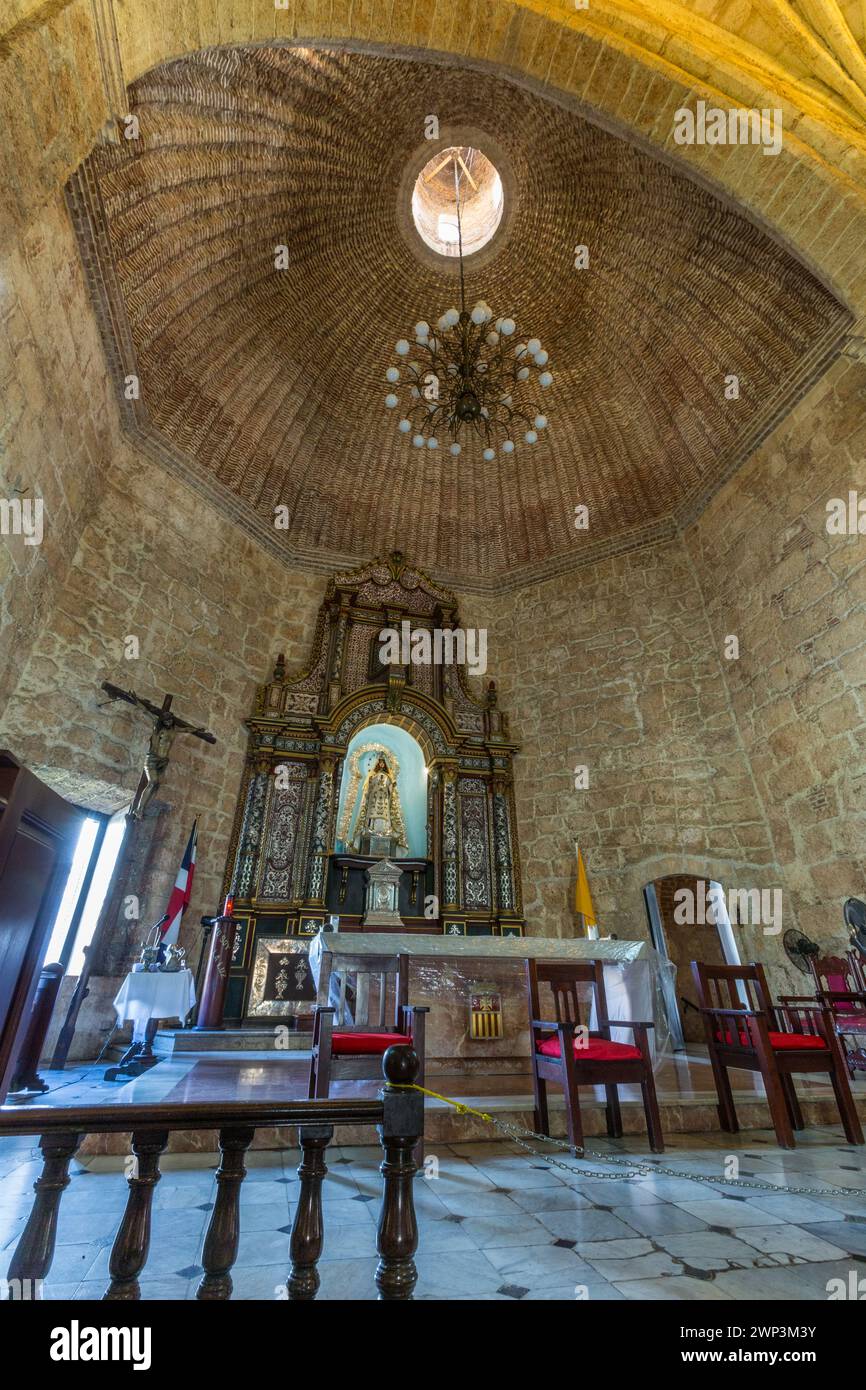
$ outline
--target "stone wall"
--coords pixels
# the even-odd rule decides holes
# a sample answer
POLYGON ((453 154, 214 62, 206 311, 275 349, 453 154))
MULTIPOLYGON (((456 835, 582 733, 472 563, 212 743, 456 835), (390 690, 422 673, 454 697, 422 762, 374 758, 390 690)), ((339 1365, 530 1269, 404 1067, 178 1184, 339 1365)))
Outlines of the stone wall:
POLYGON ((90 515, 116 447, 116 411, 97 329, 88 301, 79 254, 62 197, 43 207, 17 239, 0 252, 0 497, 31 504, 40 498, 43 506, 42 544, 27 544, 23 535, 6 534, 0 542, 0 707, 11 692, 41 626, 64 582, 82 530, 90 515))
POLYGON ((288 572, 181 484, 119 442, 101 503, 85 527, 60 591, 18 680, 0 723, 0 740, 35 771, 63 789, 73 790, 76 778, 91 789, 91 801, 108 807, 128 800, 136 785, 150 728, 142 714, 121 703, 105 705, 99 682, 106 679, 159 701, 163 692, 173 692, 178 713, 213 730, 217 745, 178 736, 159 798, 168 805, 141 892, 143 917, 152 919, 163 912, 194 816, 199 818, 199 863, 188 923, 216 908, 246 747, 244 720, 251 711, 255 685, 267 677, 277 651, 285 650, 290 668, 306 660, 324 585, 323 577, 288 572), (138 640, 138 659, 125 659, 125 641, 131 636, 138 640))
POLYGON ((574 928, 575 841, 583 850, 601 928, 627 938, 648 934, 641 890, 644 883, 665 873, 686 872, 768 886, 776 880, 771 834, 731 708, 721 668, 719 643, 710 627, 688 554, 679 543, 627 554, 521 591, 500 602, 490 641, 492 669, 503 671, 500 704, 511 716, 513 735, 523 748, 516 761, 516 792, 528 932, 567 936, 574 928), (575 768, 588 767, 589 787, 575 788, 575 768))
POLYGON ((841 949, 845 940, 840 906, 848 895, 866 896, 866 535, 830 535, 827 530, 827 501, 857 491, 866 500, 866 368, 842 358, 714 500, 684 537, 704 599, 715 648, 720 651, 726 633, 739 637, 739 658, 722 662, 727 688, 775 843, 784 894, 785 923, 841 949))

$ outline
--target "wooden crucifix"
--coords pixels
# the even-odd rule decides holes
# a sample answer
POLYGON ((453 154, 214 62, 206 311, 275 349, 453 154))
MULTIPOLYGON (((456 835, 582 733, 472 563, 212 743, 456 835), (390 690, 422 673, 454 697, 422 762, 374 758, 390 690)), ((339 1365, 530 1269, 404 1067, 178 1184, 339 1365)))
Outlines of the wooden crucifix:
POLYGON ((103 682, 101 687, 109 696, 111 700, 122 700, 146 711, 153 721, 151 734, 142 772, 128 816, 132 820, 141 820, 148 804, 156 792, 168 763, 174 739, 180 733, 188 733, 209 743, 216 744, 216 738, 209 730, 185 721, 171 710, 173 695, 166 694, 161 707, 131 691, 126 691, 108 682, 103 682))

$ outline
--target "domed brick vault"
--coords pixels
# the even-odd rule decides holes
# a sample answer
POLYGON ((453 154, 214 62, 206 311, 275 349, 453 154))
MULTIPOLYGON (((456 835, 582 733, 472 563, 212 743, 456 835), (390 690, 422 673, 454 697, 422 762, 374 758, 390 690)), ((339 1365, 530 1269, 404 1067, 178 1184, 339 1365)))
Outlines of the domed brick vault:
POLYGON ((141 398, 124 404, 128 426, 167 462, 275 549, 319 565, 357 560, 394 546, 456 586, 515 582, 668 534, 689 519, 837 352, 852 315, 809 269, 731 203, 650 151, 492 70, 388 53, 266 45, 205 50, 151 69, 129 88, 140 139, 98 146, 72 182, 70 197, 119 389, 130 372, 140 377, 141 398), (393 344, 420 318, 434 319, 457 300, 457 266, 425 248, 410 219, 413 177, 439 147, 473 143, 492 160, 504 179, 506 212, 490 245, 466 262, 468 298, 482 297, 549 346, 555 381, 543 400, 551 425, 538 444, 486 463, 475 447, 458 456, 412 450, 383 404, 393 344), (573 527, 577 503, 589 506, 590 530, 573 527), (589 247, 590 269, 574 269, 575 245, 589 247), (425 141, 425 116, 439 117, 439 141, 425 141), (740 399, 725 399, 725 377, 739 377, 740 399), (288 508, 289 529, 275 530, 274 511, 288 508), (288 247, 288 268, 275 269, 275 248, 288 247))

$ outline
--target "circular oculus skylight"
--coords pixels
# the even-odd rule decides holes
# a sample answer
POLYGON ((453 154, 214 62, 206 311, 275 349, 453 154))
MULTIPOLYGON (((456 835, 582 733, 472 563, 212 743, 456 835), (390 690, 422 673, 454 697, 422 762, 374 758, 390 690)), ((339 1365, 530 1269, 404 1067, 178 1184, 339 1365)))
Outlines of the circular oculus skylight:
POLYGON ((416 179, 412 195, 412 214, 416 229, 426 245, 441 256, 457 257, 459 253, 457 215, 457 198, 459 193, 460 212, 464 258, 488 245, 498 228, 503 214, 504 199, 501 177, 491 161, 478 149, 467 146, 453 146, 441 149, 427 162, 416 179))

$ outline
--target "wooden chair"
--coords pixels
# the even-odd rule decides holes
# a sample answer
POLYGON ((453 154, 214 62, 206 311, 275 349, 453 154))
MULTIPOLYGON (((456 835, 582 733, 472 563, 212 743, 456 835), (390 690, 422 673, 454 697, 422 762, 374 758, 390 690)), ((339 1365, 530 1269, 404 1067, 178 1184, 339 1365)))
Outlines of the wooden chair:
POLYGON ((732 1067, 761 1072, 778 1144, 784 1148, 795 1148, 794 1131, 805 1127, 794 1087, 793 1073, 828 1072, 846 1136, 854 1145, 864 1142, 831 1009, 825 1004, 814 1001, 788 1006, 773 1006, 762 965, 754 963, 746 966, 722 966, 693 962, 691 966, 703 1017, 711 1066, 719 1099, 718 1112, 722 1130, 734 1133, 739 1131, 727 1069, 732 1067))
POLYGON ((425 1063, 425 1017, 429 1009, 409 1005, 407 1001, 409 957, 405 955, 381 956, 340 954, 335 1004, 330 1004, 332 981, 331 955, 324 952, 319 983, 319 1002, 315 1009, 308 1093, 310 1098, 327 1098, 332 1080, 377 1079, 381 1077, 382 1057, 387 1048, 396 1043, 411 1044, 419 1058, 418 1085, 424 1085, 425 1063), (393 1025, 385 1025, 387 998, 392 986, 394 993, 393 1025), (370 1021, 371 1004, 377 1017, 370 1021))
POLYGON ((836 1030, 850 1075, 853 1079, 858 1069, 866 1072, 866 991, 858 952, 851 950, 844 956, 807 956, 815 987, 815 997, 781 995, 780 1000, 784 1007, 795 1007, 816 1000, 832 1010, 836 1030))
POLYGON ((618 1085, 633 1083, 641 1086, 650 1145, 654 1152, 664 1152, 664 1146, 647 1032, 654 1023, 608 1019, 602 962, 596 961, 553 963, 528 959, 526 965, 535 1106, 535 1127, 537 1132, 550 1135, 547 1092, 548 1082, 561 1086, 565 1094, 568 1140, 575 1153, 584 1147, 578 1089, 580 1085, 604 1085, 607 1099, 606 1114, 608 1134, 615 1138, 623 1135, 618 1085), (578 989, 581 984, 594 992, 596 1030, 589 1031, 581 1025, 578 989), (543 1020, 539 999, 539 983, 551 986, 555 1020, 543 1020), (636 1045, 611 1041, 611 1027, 631 1029, 636 1045))

